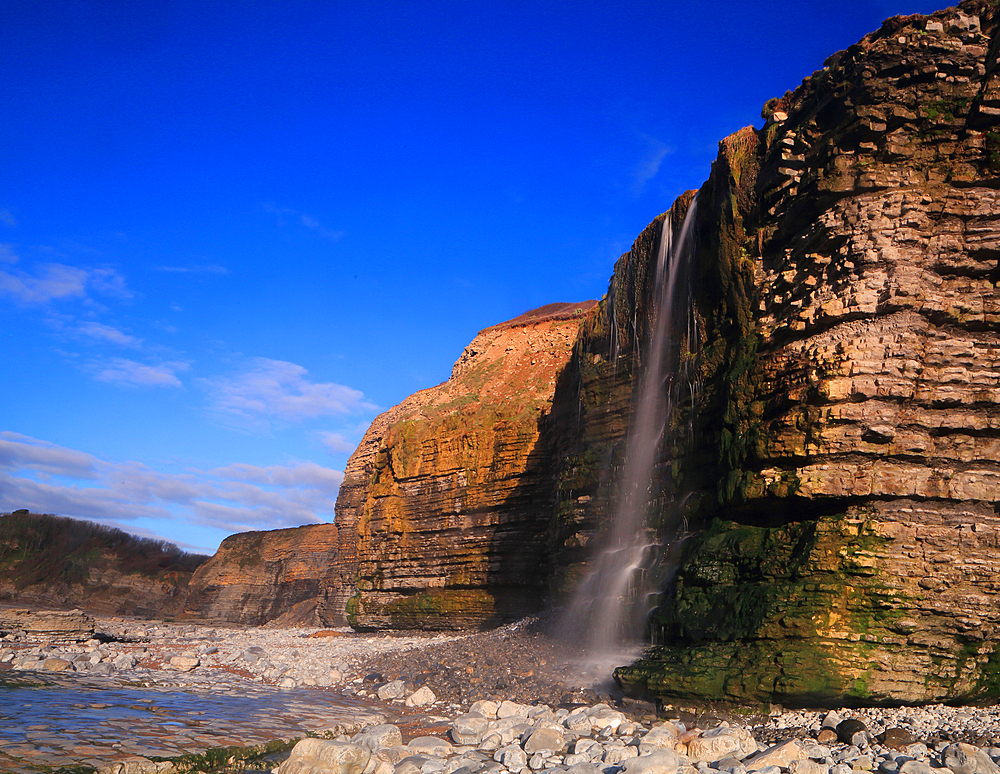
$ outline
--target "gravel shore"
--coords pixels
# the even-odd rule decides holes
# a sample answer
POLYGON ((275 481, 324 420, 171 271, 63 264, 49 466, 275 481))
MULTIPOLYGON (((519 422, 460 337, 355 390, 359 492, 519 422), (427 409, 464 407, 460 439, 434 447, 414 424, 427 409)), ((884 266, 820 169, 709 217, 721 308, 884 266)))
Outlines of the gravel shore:
MULTIPOLYGON (((335 770, 342 774, 447 774, 468 767, 462 774, 529 774, 535 770, 579 774, 634 774, 650 754, 667 767, 639 774, 853 774, 1000 774, 1000 710, 994 707, 931 707, 820 711, 781 711, 755 717, 668 706, 657 714, 653 705, 621 699, 605 674, 588 674, 580 652, 547 636, 536 618, 487 632, 458 635, 360 635, 346 629, 244 628, 115 619, 99 619, 96 636, 86 643, 39 642, 11 635, 0 642, 0 677, 94 688, 117 686, 162 691, 201 691, 206 696, 255 697, 250 707, 277 702, 283 721, 254 720, 252 740, 241 723, 227 723, 227 745, 320 734, 329 745, 357 747, 361 727, 389 725, 402 731, 362 747, 379 760, 358 771, 335 770), (783 749, 761 758, 769 746, 783 749), (297 712, 309 721, 287 717, 297 712)), ((91 743, 79 760, 60 760, 81 745, 59 747, 59 728, 47 729, 45 739, 51 750, 44 763, 80 764, 113 774, 167 774, 168 769, 143 768, 141 748, 122 738, 105 749, 91 743)), ((204 725, 200 736, 175 737, 168 751, 203 753, 213 745, 212 717, 178 722, 204 725)), ((25 755, 0 758, 0 770, 23 772, 45 771, 30 761, 32 738, 27 730, 23 738, 6 740, 25 755)), ((313 770, 286 764, 281 774, 302 774, 313 770)), ((275 770, 287 751, 272 759, 275 770)))

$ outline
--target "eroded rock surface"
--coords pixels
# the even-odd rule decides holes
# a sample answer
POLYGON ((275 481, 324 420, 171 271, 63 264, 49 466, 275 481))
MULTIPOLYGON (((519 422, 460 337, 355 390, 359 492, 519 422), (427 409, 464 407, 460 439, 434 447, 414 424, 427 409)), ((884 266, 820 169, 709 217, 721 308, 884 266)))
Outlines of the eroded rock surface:
POLYGON ((745 300, 745 321, 733 303, 739 336, 717 332, 728 349, 717 365, 705 358, 706 378, 719 384, 703 443, 717 445, 717 520, 686 546, 686 555, 656 626, 664 645, 653 657, 618 674, 632 691, 742 700, 919 702, 1000 695, 995 651, 1000 600, 998 416, 1000 208, 996 8, 982 2, 968 2, 930 16, 898 17, 838 55, 794 92, 766 107, 773 112, 766 128, 729 137, 702 195, 714 195, 703 260, 741 289, 729 297, 745 300))
POLYGON ((0 633, 10 635, 20 635, 48 639, 54 641, 77 641, 88 640, 93 636, 95 624, 93 617, 78 609, 67 611, 42 610, 38 611, 19 608, 0 608, 0 633))
POLYGON ((551 305, 480 333, 456 362, 450 381, 415 394, 376 419, 348 464, 337 504, 337 520, 341 530, 341 562, 346 577, 356 567, 357 593, 347 604, 349 621, 358 628, 468 628, 514 619, 538 608, 548 581, 551 551, 548 518, 554 496, 552 456, 555 448, 550 417, 556 387, 570 357, 581 319, 594 302, 551 305))
POLYGON ((344 623, 342 606, 335 603, 344 584, 338 569, 338 528, 332 524, 319 524, 290 529, 242 533, 225 538, 214 556, 197 570, 190 582, 185 614, 205 619, 258 625, 274 621, 287 624, 339 625, 344 623))

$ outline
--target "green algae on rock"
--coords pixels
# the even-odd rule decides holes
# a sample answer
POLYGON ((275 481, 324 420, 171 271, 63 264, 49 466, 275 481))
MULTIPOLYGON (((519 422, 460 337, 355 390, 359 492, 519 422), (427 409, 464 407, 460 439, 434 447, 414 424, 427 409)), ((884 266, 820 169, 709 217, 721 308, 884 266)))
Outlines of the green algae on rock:
MULTIPOLYGON (((704 348, 707 383, 721 374, 703 410, 706 439, 720 450, 715 521, 686 545, 677 576, 652 624, 657 646, 640 662, 615 673, 626 690, 655 697, 802 704, 918 703, 995 698, 1000 692, 996 666, 1000 476, 995 409, 1000 300, 995 284, 1000 246, 1000 205, 988 136, 1000 113, 996 90, 997 8, 986 2, 968 2, 933 15, 892 18, 769 108, 751 198, 715 196, 716 209, 706 208, 704 271, 736 301, 705 328, 731 334, 704 348)), ((725 142, 706 190, 727 190, 743 181, 726 162, 734 142, 725 142)))

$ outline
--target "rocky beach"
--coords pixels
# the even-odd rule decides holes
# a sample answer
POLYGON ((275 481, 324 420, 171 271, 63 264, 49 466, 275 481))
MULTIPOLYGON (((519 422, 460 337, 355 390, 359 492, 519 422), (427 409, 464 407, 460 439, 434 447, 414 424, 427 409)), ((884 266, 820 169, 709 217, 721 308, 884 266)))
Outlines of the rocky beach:
MULTIPOLYGON (((488 632, 454 635, 363 635, 344 629, 234 627, 111 618, 94 620, 77 613, 75 623, 7 634, 1 644, 0 771, 16 774, 62 771, 134 774, 209 771, 341 772, 345 774, 391 774, 572 772, 576 774, 711 774, 714 770, 731 774, 847 774, 870 771, 886 774, 992 774, 1000 770, 1000 708, 945 706, 784 711, 776 705, 748 715, 705 706, 655 705, 622 697, 611 683, 587 680, 580 652, 544 635, 546 621, 531 618, 488 632)), ((67 622, 74 614, 56 614, 67 622)))

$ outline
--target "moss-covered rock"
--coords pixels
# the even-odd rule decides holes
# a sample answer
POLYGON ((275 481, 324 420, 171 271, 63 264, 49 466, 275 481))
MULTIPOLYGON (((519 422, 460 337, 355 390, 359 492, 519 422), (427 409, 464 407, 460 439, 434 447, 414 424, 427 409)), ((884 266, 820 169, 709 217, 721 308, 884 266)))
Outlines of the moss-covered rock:
POLYGON ((468 626, 481 626, 485 622, 504 620, 517 612, 507 609, 506 599, 498 601, 494 592, 482 589, 442 589, 433 591, 422 591, 409 595, 369 593, 359 593, 349 601, 347 609, 349 623, 354 627, 361 630, 383 629, 444 630, 459 628, 464 624, 468 626))
POLYGON ((912 560, 918 543, 932 544, 946 551, 942 533, 919 524, 904 509, 855 507, 847 511, 767 528, 717 520, 687 544, 667 602, 653 617, 655 647, 638 663, 616 670, 616 679, 630 693, 662 698, 682 698, 750 704, 777 701, 791 705, 814 705, 931 702, 957 698, 982 699, 998 695, 994 643, 971 634, 941 609, 936 590, 943 581, 926 574, 937 563, 912 560))

